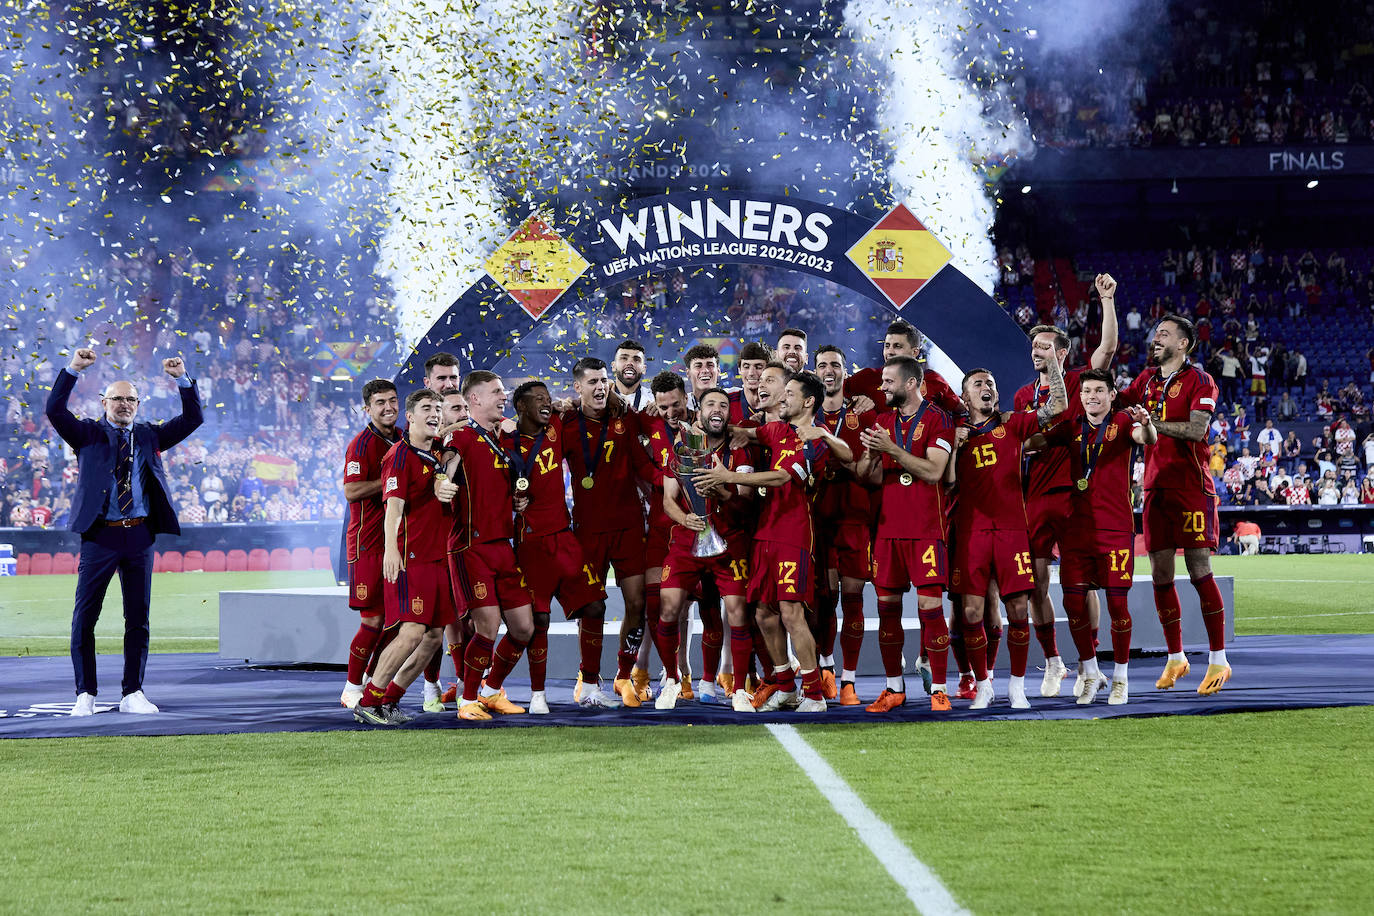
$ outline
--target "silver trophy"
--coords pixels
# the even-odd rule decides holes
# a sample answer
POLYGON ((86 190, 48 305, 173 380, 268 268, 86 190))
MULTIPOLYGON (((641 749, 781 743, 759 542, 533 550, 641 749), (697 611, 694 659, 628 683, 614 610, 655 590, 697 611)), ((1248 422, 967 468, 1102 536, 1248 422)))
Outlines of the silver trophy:
POLYGON ((711 524, 707 499, 696 488, 692 476, 697 471, 711 467, 714 453, 709 447, 704 433, 697 432, 684 425, 681 432, 681 440, 674 445, 675 460, 673 472, 688 500, 692 513, 706 521, 706 529, 696 533, 692 556, 700 558, 718 556, 726 551, 728 545, 711 524))

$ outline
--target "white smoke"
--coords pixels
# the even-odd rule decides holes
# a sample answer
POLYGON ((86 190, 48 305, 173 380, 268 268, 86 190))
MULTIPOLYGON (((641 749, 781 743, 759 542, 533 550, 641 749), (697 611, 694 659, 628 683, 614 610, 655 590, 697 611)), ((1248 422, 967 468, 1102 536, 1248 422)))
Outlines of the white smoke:
POLYGON ((846 23, 868 65, 887 77, 876 115, 891 154, 888 176, 896 200, 903 201, 952 253, 954 265, 990 293, 997 276, 991 232, 995 218, 995 199, 981 168, 986 157, 1010 153, 1029 154, 1033 148, 1027 123, 1008 101, 1006 83, 985 76, 1003 70, 1005 60, 996 60, 1002 29, 1011 26, 1005 17, 993 24, 991 10, 955 0, 851 0, 846 10, 846 23), (968 77, 971 70, 985 77, 976 82, 968 77))

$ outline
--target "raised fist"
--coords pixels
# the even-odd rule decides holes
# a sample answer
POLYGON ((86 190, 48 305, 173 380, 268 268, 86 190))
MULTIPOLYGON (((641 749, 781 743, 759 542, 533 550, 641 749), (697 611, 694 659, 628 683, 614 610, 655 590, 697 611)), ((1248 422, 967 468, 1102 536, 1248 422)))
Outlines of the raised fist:
POLYGON ((175 379, 186 375, 186 370, 183 361, 180 357, 173 357, 162 360, 162 364, 163 370, 171 377, 175 379))
POLYGON ((78 348, 72 356, 69 367, 72 371, 79 372, 93 365, 96 361, 96 354, 94 350, 89 348, 78 348))
POLYGON ((1095 285, 1101 299, 1113 299, 1117 285, 1117 281, 1109 274, 1104 273, 1096 276, 1095 281, 1095 285))

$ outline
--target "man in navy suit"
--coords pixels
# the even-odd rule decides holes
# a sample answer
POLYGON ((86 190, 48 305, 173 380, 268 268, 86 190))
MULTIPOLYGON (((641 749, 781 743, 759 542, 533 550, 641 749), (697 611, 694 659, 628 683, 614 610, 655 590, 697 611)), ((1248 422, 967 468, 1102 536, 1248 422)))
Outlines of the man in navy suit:
POLYGON ((155 536, 160 532, 181 533, 160 455, 185 439, 202 423, 202 410, 195 384, 179 356, 163 360, 164 371, 177 382, 182 402, 182 414, 162 424, 134 423, 140 397, 131 381, 111 382, 101 399, 106 414, 102 420, 76 418, 66 404, 81 372, 96 362, 94 349, 80 348, 54 381, 45 412, 54 429, 78 455, 77 491, 70 510, 69 528, 82 536, 71 636, 71 654, 75 672, 77 699, 72 716, 92 715, 97 687, 94 631, 110 581, 116 572, 120 575, 125 621, 122 712, 149 714, 159 711, 143 694, 142 686, 149 644, 149 607, 155 536))

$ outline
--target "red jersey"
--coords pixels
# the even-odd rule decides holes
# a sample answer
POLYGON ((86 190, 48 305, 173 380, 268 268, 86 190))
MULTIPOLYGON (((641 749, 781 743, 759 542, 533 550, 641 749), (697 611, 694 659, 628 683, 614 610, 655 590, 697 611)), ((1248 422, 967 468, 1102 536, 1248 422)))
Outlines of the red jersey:
MULTIPOLYGON (((1118 406, 1144 405, 1155 420, 1162 422, 1189 422, 1192 411, 1215 412, 1219 388, 1207 373, 1190 364, 1186 364, 1167 379, 1157 367, 1144 371, 1118 399, 1118 406)), ((1145 448, 1146 458, 1144 485, 1145 490, 1187 490, 1215 497, 1215 486, 1209 471, 1210 450, 1206 438, 1196 443, 1160 434, 1155 445, 1145 448)))
MULTIPOLYGON (((349 502, 346 532, 346 558, 350 563, 363 554, 381 554, 384 550, 384 536, 383 527, 385 508, 381 494, 361 500, 349 502)), ((344 484, 381 480, 383 459, 398 439, 388 439, 370 422, 349 444, 345 458, 344 484)))
MULTIPOLYGON (((819 476, 819 491, 816 497, 817 519, 825 521, 828 525, 851 524, 868 525, 871 519, 870 492, 854 475, 832 456, 819 476)), ((833 412, 822 409, 817 415, 817 422, 849 446, 857 463, 864 450, 860 438, 861 432, 874 424, 877 414, 871 411, 861 415, 855 414, 847 402, 841 408, 833 412)))
MULTIPOLYGON (((1026 498, 1040 497, 1050 492, 1066 490, 1073 485, 1067 463, 1068 452, 1062 447, 1049 447, 1026 455, 1023 471, 1026 498)), ((1014 410, 1034 414, 1049 401, 1050 394, 1048 386, 1041 386, 1035 381, 1021 387, 1014 396, 1014 410)), ((1072 417, 1081 412, 1081 400, 1079 395, 1084 368, 1066 370, 1064 376, 1068 405, 1065 417, 1072 417)))
POLYGON ((960 538, 969 532, 985 530, 1027 530, 1028 525, 1022 489, 1021 451, 1023 442, 1040 431, 1038 418, 1032 413, 1013 413, 1004 423, 998 414, 983 425, 974 427, 957 457, 956 473, 958 497, 954 518, 960 538))
POLYGON ((761 512, 755 532, 755 540, 769 541, 807 550, 812 550, 812 523, 807 484, 810 473, 802 441, 792 426, 784 421, 774 421, 757 428, 757 442, 768 452, 768 470, 787 472, 788 480, 781 487, 760 488, 763 492, 761 512))
MULTIPOLYGON (((967 410, 960 397, 940 374, 933 370, 925 370, 920 391, 923 398, 942 410, 955 415, 963 414, 967 410)), ((847 399, 866 395, 881 409, 885 403, 885 395, 881 388, 882 367, 861 369, 846 378, 843 385, 843 393, 847 399)))
MULTIPOLYGON (((881 506, 876 536, 880 539, 915 539, 944 540, 946 531, 943 487, 941 483, 928 483, 907 472, 892 456, 883 454, 882 462, 881 506)), ((904 419, 895 411, 886 412, 878 417, 878 425, 886 429, 896 443, 914 455, 925 458, 931 449, 942 449, 947 453, 952 451, 952 438, 948 416, 924 402, 916 415, 904 419)))
POLYGON ((460 458, 455 480, 459 487, 452 528, 448 544, 449 552, 458 552, 477 544, 511 539, 514 533, 513 484, 509 456, 498 440, 499 433, 487 432, 474 423, 451 432, 444 444, 444 450, 457 452, 460 458))
POLYGON ((655 479, 649 499, 648 527, 650 531, 667 531, 673 524, 663 508, 663 479, 672 472, 675 461, 674 446, 678 440, 677 432, 670 429, 662 417, 640 417, 641 434, 647 438, 647 451, 655 470, 655 479))
POLYGON ((756 403, 751 404, 744 389, 742 388, 727 393, 730 405, 728 421, 732 425, 739 425, 757 413, 760 409, 756 403))
POLYGON ((381 472, 384 482, 381 496, 383 503, 394 496, 405 501, 405 505, 398 532, 398 545, 404 562, 414 560, 425 562, 442 561, 446 555, 446 538, 451 522, 443 504, 433 495, 434 482, 439 460, 439 450, 423 451, 402 440, 392 446, 383 458, 381 472))
MULTIPOLYGON (((746 547, 753 528, 754 512, 751 499, 736 492, 730 499, 724 501, 707 498, 709 520, 719 535, 731 544, 744 540, 746 547)), ((747 473, 753 469, 750 449, 744 448, 730 450, 726 441, 715 451, 726 468, 747 473)), ((695 539, 696 533, 669 520, 670 531, 670 542, 677 546, 680 539, 685 540, 695 539)), ((678 505, 688 514, 693 511, 684 491, 679 492, 678 505)))
POLYGON ((546 536, 571 528, 571 521, 566 502, 563 466, 563 446, 564 438, 558 417, 554 416, 546 429, 532 436, 515 433, 502 435, 501 444, 509 455, 517 480, 523 477, 529 481, 529 488, 522 493, 529 499, 529 505, 521 516, 517 538, 546 536))
POLYGON ((1132 430, 1137 426, 1126 411, 1116 411, 1106 417, 1101 425, 1095 427, 1082 412, 1045 434, 1048 439, 1061 447, 1068 457, 1066 464, 1076 484, 1070 492, 1071 509, 1069 535, 1071 541, 1103 550, 1113 549, 1120 543, 1122 534, 1134 535, 1134 517, 1130 500, 1131 480, 1132 430), (1086 490, 1079 487, 1080 480, 1088 480, 1086 490))
POLYGON ((572 479, 574 498, 573 515, 577 529, 595 533, 628 530, 644 531, 644 511, 638 488, 638 481, 652 483, 656 476, 653 465, 639 441, 641 416, 633 413, 617 417, 605 417, 606 422, 588 417, 580 411, 571 411, 562 415, 565 456, 572 479), (592 486, 584 486, 589 478, 592 486))

